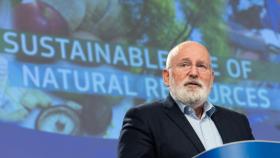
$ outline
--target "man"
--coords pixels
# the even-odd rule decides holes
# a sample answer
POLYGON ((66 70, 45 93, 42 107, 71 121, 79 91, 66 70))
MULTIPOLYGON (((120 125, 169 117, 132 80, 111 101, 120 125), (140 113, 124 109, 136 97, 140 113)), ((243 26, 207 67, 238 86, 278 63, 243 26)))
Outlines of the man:
POLYGON ((121 133, 119 140, 118 154, 119 158, 185 158, 194 156, 206 150, 231 142, 245 140, 250 140, 254 139, 247 119, 244 115, 216 106, 207 101, 214 79, 214 73, 211 67, 211 61, 207 48, 196 42, 188 41, 180 44, 173 48, 168 55, 166 65, 166 69, 164 69, 162 74, 164 83, 169 88, 170 94, 164 101, 159 101, 135 107, 129 110, 125 116, 121 133))

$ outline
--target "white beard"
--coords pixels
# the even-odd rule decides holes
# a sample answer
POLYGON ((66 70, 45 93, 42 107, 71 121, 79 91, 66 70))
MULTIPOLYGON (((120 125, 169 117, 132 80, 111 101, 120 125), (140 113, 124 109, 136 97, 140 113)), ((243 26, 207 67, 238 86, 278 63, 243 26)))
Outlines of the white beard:
POLYGON ((196 108, 198 107, 206 101, 207 101, 210 90, 207 89, 205 85, 201 81, 197 80, 194 81, 198 82, 198 83, 203 86, 200 87, 195 87, 195 89, 190 87, 185 86, 183 85, 187 82, 186 81, 182 82, 178 85, 176 85, 174 80, 171 76, 170 83, 171 83, 169 88, 172 96, 175 100, 183 103, 183 104, 191 106, 192 108, 196 108))

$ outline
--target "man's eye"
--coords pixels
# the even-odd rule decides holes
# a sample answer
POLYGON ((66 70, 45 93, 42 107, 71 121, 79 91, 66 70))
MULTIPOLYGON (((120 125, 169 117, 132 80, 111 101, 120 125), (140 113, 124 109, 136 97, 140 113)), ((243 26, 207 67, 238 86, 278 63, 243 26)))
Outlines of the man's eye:
POLYGON ((188 63, 182 63, 178 66, 183 67, 187 67, 191 65, 188 63))
POLYGON ((208 68, 206 65, 202 64, 196 66, 199 68, 206 69, 208 68))
POLYGON ((207 66, 200 64, 202 65, 198 65, 198 67, 202 67, 205 68, 207 66))

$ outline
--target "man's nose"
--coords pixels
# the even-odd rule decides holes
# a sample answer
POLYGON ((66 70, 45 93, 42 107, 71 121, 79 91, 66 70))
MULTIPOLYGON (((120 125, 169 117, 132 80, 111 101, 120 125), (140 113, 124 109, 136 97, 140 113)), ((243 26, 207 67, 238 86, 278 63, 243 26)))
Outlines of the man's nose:
POLYGON ((197 67, 196 66, 192 66, 189 72, 190 77, 197 78, 198 76, 198 72, 199 74, 197 67))

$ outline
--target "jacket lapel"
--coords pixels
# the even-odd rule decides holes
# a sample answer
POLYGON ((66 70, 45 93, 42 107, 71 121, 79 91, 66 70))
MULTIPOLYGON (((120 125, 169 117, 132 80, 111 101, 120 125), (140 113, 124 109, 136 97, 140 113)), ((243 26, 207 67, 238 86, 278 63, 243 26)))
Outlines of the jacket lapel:
POLYGON ((231 124, 228 120, 227 122, 227 117, 223 115, 223 114, 220 108, 216 106, 214 107, 216 107, 216 111, 212 116, 211 118, 214 122, 219 132, 219 134, 220 134, 224 144, 227 143, 234 141, 234 138, 232 134, 236 133, 235 132, 233 128, 232 129, 231 124))
POLYGON ((191 125, 188 121, 184 115, 180 110, 178 106, 171 96, 169 95, 165 101, 164 104, 165 108, 165 112, 170 119, 171 120, 175 123, 178 128, 183 131, 187 138, 191 141, 198 151, 199 152, 201 152, 205 150, 205 149, 199 138, 193 129, 191 125))

